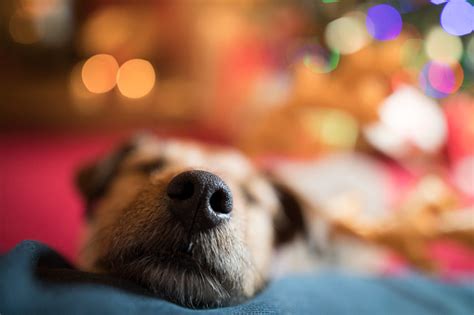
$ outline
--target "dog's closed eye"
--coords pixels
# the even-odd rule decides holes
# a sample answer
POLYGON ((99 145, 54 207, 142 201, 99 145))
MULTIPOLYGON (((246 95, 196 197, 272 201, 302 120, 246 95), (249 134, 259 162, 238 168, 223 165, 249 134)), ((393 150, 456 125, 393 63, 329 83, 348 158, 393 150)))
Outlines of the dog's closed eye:
POLYGON ((241 189, 244 197, 248 204, 255 204, 257 203, 257 199, 256 198, 249 190, 246 186, 241 186, 241 189))
POLYGON ((158 158, 153 160, 141 163, 136 166, 136 169, 145 174, 150 174, 155 171, 159 170, 165 166, 165 162, 163 158, 158 158))

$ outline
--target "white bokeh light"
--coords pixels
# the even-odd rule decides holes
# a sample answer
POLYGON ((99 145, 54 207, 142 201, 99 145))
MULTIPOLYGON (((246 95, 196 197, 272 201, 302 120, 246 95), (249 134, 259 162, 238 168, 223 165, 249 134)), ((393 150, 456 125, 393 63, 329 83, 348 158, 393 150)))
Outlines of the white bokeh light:
POLYGON ((361 49, 371 40, 365 26, 365 16, 361 13, 355 13, 336 19, 328 24, 325 31, 325 39, 328 46, 334 51, 336 51, 342 54, 351 54, 361 49))
POLYGON ((387 154, 398 157, 402 157, 410 152, 410 147, 416 148, 427 154, 432 154, 438 152, 445 143, 447 135, 447 128, 444 116, 440 108, 434 101, 423 94, 418 90, 410 86, 402 86, 385 100, 381 105, 380 110, 380 122, 366 128, 364 132, 370 142, 376 147, 387 154))

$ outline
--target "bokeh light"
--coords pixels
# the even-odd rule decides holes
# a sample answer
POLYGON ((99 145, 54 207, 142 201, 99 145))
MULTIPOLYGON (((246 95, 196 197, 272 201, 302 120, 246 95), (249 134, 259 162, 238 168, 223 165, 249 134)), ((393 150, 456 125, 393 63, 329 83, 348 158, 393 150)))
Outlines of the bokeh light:
POLYGON ((302 118, 303 127, 308 131, 312 138, 322 145, 327 148, 339 150, 349 150, 355 147, 359 134, 359 125, 356 119, 349 113, 343 110, 328 108, 319 108, 319 109, 307 111, 302 118))
POLYGON ((335 51, 329 51, 320 46, 318 43, 306 45, 299 50, 296 55, 296 60, 302 62, 307 68, 316 73, 327 73, 331 72, 336 69, 339 63, 340 56, 339 52, 335 51))
POLYGON ((434 27, 428 34, 425 41, 425 49, 426 53, 431 60, 449 64, 453 64, 460 60, 463 52, 463 47, 461 39, 446 32, 440 27, 434 27))
POLYGON ((423 45, 423 40, 416 38, 410 38, 403 43, 401 47, 401 64, 408 68, 420 69, 426 62, 427 57, 424 52, 423 45))
POLYGON ((445 120, 442 112, 435 102, 425 96, 413 87, 405 86, 397 90, 382 103, 380 110, 380 115, 381 121, 385 128, 398 137, 406 140, 396 142, 401 143, 409 143, 426 152, 431 153, 435 153, 441 148, 445 141, 447 136, 447 129, 445 120))
POLYGON ((22 0, 17 2, 18 6, 18 11, 30 17, 38 31, 40 31, 43 35, 41 39, 42 44, 48 46, 57 47, 66 45, 69 41, 73 30, 72 15, 72 5, 71 1, 51 0, 22 0))
POLYGON ((444 7, 440 17, 440 21, 441 25, 445 31, 453 35, 462 36, 470 33, 473 31, 474 23, 474 6, 468 2, 464 0, 450 0, 444 7))
POLYGON ((118 64, 116 60, 113 56, 105 54, 99 54, 91 57, 86 61, 82 68, 82 79, 84 84, 89 91, 93 93, 104 93, 109 91, 113 89, 116 83, 116 79, 118 68, 118 64))
POLYGON ((41 17, 52 14, 62 5, 64 1, 58 0, 19 0, 18 3, 20 9, 24 12, 31 16, 36 17, 41 17))
POLYGON ((88 53, 95 53, 102 52, 111 53, 123 46, 132 35, 130 26, 131 22, 130 16, 126 9, 118 7, 106 7, 106 8, 98 11, 88 19, 82 29, 81 44, 83 50, 88 53))
POLYGON ((455 83, 455 77, 454 73, 449 66, 443 64, 435 63, 431 63, 428 68, 428 80, 431 86, 442 93, 449 94, 454 87, 455 83))
POLYGON ((402 29, 402 19, 398 11, 393 7, 389 5, 385 4, 381 4, 372 7, 368 10, 367 14, 366 23, 367 29, 370 35, 374 38, 378 40, 390 40, 396 38, 400 33, 402 29))
POLYGON ((447 97, 448 95, 447 93, 443 93, 434 88, 431 84, 429 80, 429 70, 430 62, 423 67, 422 71, 420 71, 418 79, 419 81, 419 86, 422 91, 428 96, 430 97, 439 99, 447 97))
POLYGON ((429 62, 423 67, 419 77, 419 83, 422 90, 429 96, 436 98, 443 98, 457 91, 462 84, 464 77, 464 73, 460 64, 449 65, 436 62, 429 62))
POLYGON ((358 122, 349 114, 340 110, 329 110, 322 118, 320 128, 320 136, 323 143, 336 147, 349 149, 354 147, 358 136, 358 122))
POLYGON ((155 72, 153 67, 150 62, 142 59, 133 59, 124 63, 119 69, 117 77, 117 85, 120 92, 125 96, 129 98, 140 98, 148 94, 152 89, 155 83, 155 72))
POLYGON ((443 64, 437 63, 431 63, 428 69, 428 78, 430 83, 434 88, 443 93, 453 93, 457 91, 461 85, 463 80, 463 71, 461 65, 457 64, 451 66, 443 64))
POLYGON ((325 31, 325 39, 327 44, 333 51, 337 51, 343 54, 350 54, 359 50, 369 42, 369 37, 366 31, 363 21, 366 17, 360 13, 355 13, 355 14, 344 16, 333 21, 328 24, 325 31))
POLYGON ((37 26, 31 16, 26 15, 22 12, 16 12, 11 18, 9 24, 9 31, 12 38, 15 42, 22 44, 32 44, 37 42, 41 40, 44 35, 42 31, 37 26))

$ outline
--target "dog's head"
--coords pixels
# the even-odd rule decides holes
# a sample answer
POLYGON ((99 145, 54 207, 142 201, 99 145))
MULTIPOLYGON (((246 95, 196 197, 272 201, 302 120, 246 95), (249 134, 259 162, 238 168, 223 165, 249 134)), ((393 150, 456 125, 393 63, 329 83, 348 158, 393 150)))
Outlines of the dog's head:
POLYGON ((109 273, 137 282, 157 295, 182 305, 194 307, 213 307, 233 304, 252 296, 265 285, 275 243, 287 240, 304 226, 297 200, 280 185, 275 185, 253 167, 249 161, 236 151, 181 141, 161 141, 150 136, 141 136, 133 139, 105 158, 82 169, 77 178, 78 185, 86 200, 89 217, 89 236, 83 250, 83 262, 86 269, 109 273))

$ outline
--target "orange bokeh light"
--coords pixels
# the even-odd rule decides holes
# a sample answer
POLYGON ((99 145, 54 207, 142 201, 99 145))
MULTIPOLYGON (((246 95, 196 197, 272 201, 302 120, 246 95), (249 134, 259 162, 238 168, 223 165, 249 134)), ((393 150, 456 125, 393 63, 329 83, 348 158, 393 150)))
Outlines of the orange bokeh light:
POLYGON ((119 67, 117 61, 113 56, 105 54, 99 54, 91 57, 86 61, 82 68, 82 80, 84 84, 89 91, 93 93, 104 93, 109 91, 113 89, 116 83, 117 72, 119 67))
POLYGON ((40 41, 43 35, 40 29, 36 26, 34 21, 31 17, 24 14, 20 12, 16 12, 10 19, 9 28, 10 34, 13 40, 18 43, 23 44, 32 44, 40 41))
POLYGON ((98 11, 91 16, 86 22, 82 30, 81 41, 81 46, 84 52, 89 53, 96 53, 100 52, 104 53, 112 53, 128 42, 133 34, 131 31, 131 21, 129 9, 122 8, 111 6, 98 11))
POLYGON ((118 88, 123 95, 129 98, 140 98, 148 94, 152 89, 155 83, 155 72, 153 67, 150 62, 142 59, 131 59, 123 64, 118 71, 117 80, 117 84, 118 88))

